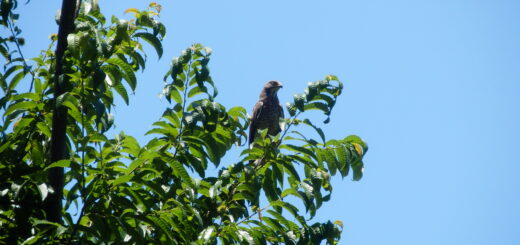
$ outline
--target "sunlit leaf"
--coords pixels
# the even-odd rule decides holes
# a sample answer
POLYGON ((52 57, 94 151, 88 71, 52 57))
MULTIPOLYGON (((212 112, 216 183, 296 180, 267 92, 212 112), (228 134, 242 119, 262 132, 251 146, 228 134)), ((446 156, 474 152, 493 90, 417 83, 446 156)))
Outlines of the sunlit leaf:
POLYGON ((45 168, 47 169, 45 170, 51 169, 49 168, 60 167, 69 167, 71 163, 71 161, 67 159, 68 160, 60 160, 51 164, 45 168))
POLYGON ((112 183, 114 186, 119 185, 123 183, 125 183, 131 180, 134 176, 135 175, 124 175, 122 176, 121 176, 114 180, 112 183))
POLYGON ((37 103, 33 101, 23 101, 21 102, 15 103, 8 107, 4 114, 4 116, 10 115, 12 113, 18 110, 26 111, 36 107, 37 105, 37 103))
POLYGON ((45 200, 47 196, 49 191, 47 185, 44 183, 40 183, 42 184, 37 185, 40 195, 41 199, 41 201, 44 201, 45 200))
POLYGON ((214 232, 215 228, 214 226, 209 226, 200 233, 199 239, 201 239, 203 240, 203 244, 205 244, 209 243, 212 236, 214 232))

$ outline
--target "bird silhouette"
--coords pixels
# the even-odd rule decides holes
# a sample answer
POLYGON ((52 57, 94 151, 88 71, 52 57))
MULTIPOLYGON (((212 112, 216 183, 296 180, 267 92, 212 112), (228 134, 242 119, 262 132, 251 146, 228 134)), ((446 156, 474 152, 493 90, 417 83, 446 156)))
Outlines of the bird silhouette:
POLYGON ((268 81, 264 86, 260 94, 258 102, 255 105, 253 109, 249 131, 249 146, 253 143, 257 135, 259 130, 266 129, 268 130, 268 134, 273 136, 277 134, 281 131, 280 124, 280 118, 284 118, 284 113, 283 109, 279 103, 277 95, 278 90, 283 87, 281 83, 277 81, 268 81))

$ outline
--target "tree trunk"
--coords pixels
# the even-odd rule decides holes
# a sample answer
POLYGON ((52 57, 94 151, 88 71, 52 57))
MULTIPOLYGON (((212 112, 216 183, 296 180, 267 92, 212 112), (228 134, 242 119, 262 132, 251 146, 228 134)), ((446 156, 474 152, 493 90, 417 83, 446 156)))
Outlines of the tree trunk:
MULTIPOLYGON (((63 0, 62 4, 57 43, 55 54, 56 60, 54 78, 54 102, 61 95, 65 93, 65 88, 69 81, 68 76, 63 76, 64 70, 63 57, 67 47, 67 36, 74 31, 74 22, 77 6, 77 0, 63 0)), ((67 108, 63 106, 57 107, 55 102, 53 115, 50 156, 50 164, 54 162, 68 158, 66 130, 67 124, 67 108)), ((61 167, 50 168, 48 175, 48 181, 54 192, 49 194, 44 203, 44 209, 47 216, 47 220, 54 222, 61 223, 62 200, 64 183, 64 169, 61 167)))

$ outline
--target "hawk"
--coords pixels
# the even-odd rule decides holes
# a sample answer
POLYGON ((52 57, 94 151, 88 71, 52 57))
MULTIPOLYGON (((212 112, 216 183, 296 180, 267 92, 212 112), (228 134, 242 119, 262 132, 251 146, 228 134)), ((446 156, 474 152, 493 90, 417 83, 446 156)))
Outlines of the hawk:
POLYGON ((281 130, 279 122, 280 122, 280 118, 284 118, 284 114, 283 109, 279 103, 277 95, 278 90, 283 87, 281 83, 277 81, 268 81, 264 86, 259 97, 259 101, 255 105, 253 109, 249 131, 249 146, 254 142, 258 130, 266 129, 268 130, 268 134, 273 136, 279 133, 281 130))

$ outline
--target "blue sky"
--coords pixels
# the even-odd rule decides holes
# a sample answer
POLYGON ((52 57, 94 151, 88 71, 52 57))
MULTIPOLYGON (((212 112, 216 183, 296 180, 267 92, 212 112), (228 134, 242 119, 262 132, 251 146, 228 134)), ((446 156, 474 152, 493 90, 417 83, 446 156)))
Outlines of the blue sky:
MULTIPOLYGON (((520 168, 519 152, 520 122, 520 1, 443 0, 429 1, 395 0, 333 1, 187 1, 157 1, 164 6, 161 18, 167 27, 163 58, 159 61, 150 49, 147 69, 139 78, 138 88, 128 107, 119 101, 115 112, 117 128, 145 142, 144 134, 159 117, 167 104, 158 97, 163 85, 162 78, 172 57, 193 43, 199 42, 214 49, 210 67, 220 93, 217 100, 228 107, 239 105, 251 110, 264 83, 273 79, 281 81, 285 87, 279 92, 281 102, 291 101, 293 94, 302 92, 307 82, 321 79, 328 74, 336 74, 345 84, 344 92, 333 111, 331 122, 323 127, 329 138, 341 138, 350 134, 360 135, 371 147, 365 158, 365 177, 359 182, 339 178, 335 179, 332 200, 321 209, 316 220, 343 220, 345 227, 341 244, 520 244, 520 197, 518 193, 520 168)), ((33 1, 27 6, 21 5, 21 22, 27 42, 24 51, 27 57, 34 56, 48 45, 48 35, 57 31, 53 19, 60 1, 33 1)), ((123 11, 131 7, 144 8, 149 1, 99 1, 104 12, 124 18, 123 11)), ((318 122, 325 119, 316 113, 312 118, 318 122)))

